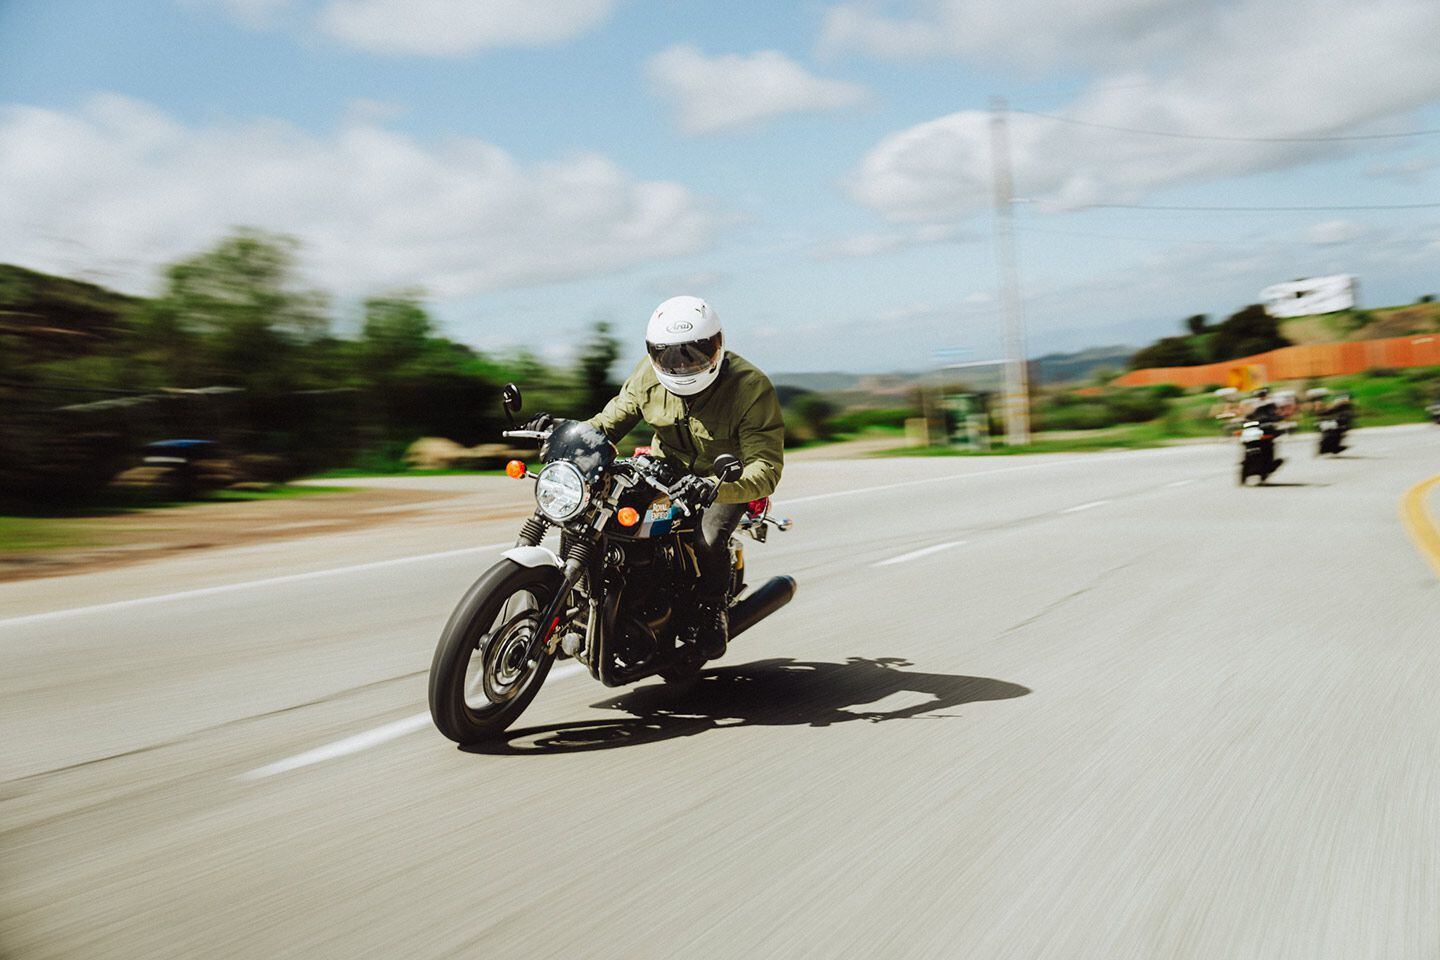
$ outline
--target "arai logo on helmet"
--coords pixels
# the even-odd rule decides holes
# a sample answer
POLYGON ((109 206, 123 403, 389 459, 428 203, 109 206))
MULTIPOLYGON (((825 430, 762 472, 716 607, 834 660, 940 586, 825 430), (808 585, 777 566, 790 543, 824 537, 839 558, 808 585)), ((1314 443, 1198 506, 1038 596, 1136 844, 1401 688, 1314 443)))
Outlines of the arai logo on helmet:
POLYGON ((677 320, 666 327, 667 332, 674 333, 682 333, 691 331, 694 327, 692 322, 685 320, 677 320))

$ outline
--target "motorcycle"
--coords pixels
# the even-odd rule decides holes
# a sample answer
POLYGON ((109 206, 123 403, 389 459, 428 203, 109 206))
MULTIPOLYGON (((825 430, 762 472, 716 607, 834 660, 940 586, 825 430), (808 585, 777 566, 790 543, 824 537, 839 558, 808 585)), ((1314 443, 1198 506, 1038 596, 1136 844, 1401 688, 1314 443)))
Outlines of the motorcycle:
POLYGON ((1280 434, 1280 424, 1274 421, 1246 420, 1238 434, 1243 447, 1239 478, 1240 485, 1245 485, 1249 477, 1255 476, 1262 485, 1284 460, 1275 457, 1276 443, 1280 434))
POLYGON ((1440 402, 1438 402, 1430 405, 1426 408, 1432 419, 1436 424, 1440 424, 1440 402))
MULTIPOLYGON (((691 540, 704 509, 714 502, 720 483, 738 479, 743 467, 734 456, 717 457, 713 479, 680 474, 670 463, 641 452, 623 459, 602 431, 583 421, 556 420, 545 430, 514 429, 514 415, 522 407, 519 388, 509 383, 501 396, 513 429, 502 432, 506 438, 538 441, 541 467, 537 475, 516 459, 506 466, 508 476, 535 480, 536 511, 525 523, 515 546, 477 580, 461 600, 441 633, 429 673, 429 706, 434 725, 445 737, 462 744, 480 741, 509 727, 534 699, 557 657, 572 657, 607 687, 619 686, 657 675, 670 683, 694 679, 706 661, 686 636, 700 574, 691 540), (552 527, 560 528, 558 550, 541 544, 552 527)), ((775 576, 747 592, 741 533, 763 543, 770 529, 788 530, 792 522, 771 517, 768 498, 751 503, 730 542, 729 635, 732 640, 789 602, 797 589, 793 577, 775 576)))
POLYGON ((1332 418, 1327 418, 1319 421, 1319 439, 1317 455, 1338 455, 1344 448, 1343 440, 1347 431, 1346 425, 1338 419, 1332 418))

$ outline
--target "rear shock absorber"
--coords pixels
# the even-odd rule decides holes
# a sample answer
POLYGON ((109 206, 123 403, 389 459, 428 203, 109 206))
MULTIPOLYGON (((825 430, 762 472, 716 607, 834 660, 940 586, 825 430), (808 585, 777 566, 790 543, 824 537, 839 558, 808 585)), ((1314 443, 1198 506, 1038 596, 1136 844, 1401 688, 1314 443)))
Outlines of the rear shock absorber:
POLYGON ((517 541, 517 546, 536 546, 540 544, 548 531, 549 525, 548 521, 537 515, 532 515, 524 524, 517 541))

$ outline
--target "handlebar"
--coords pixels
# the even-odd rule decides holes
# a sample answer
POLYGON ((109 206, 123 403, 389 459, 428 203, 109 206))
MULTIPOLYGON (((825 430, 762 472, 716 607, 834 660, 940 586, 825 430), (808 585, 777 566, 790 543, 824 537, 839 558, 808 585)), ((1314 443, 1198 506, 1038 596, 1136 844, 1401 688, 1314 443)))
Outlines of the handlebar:
POLYGON ((643 481, 659 492, 670 498, 686 516, 692 515, 696 507, 703 509, 713 504, 718 494, 721 481, 717 478, 702 478, 700 484, 693 484, 690 476, 682 477, 673 485, 667 486, 655 477, 648 468, 650 461, 648 457, 635 458, 636 472, 643 481), (702 487, 704 501, 693 506, 683 496, 698 486, 702 487), (708 486, 708 491, 703 489, 708 486))
POLYGON ((545 440, 550 436, 551 431, 519 430, 507 430, 502 432, 502 436, 506 438, 545 440))

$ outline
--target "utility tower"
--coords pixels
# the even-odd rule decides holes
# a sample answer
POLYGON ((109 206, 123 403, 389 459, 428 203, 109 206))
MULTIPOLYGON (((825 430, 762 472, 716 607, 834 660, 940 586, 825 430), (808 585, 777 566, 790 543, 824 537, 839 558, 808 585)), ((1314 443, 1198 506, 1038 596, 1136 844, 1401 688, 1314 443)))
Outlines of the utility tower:
POLYGON ((1008 446, 1021 446, 1030 443, 1028 377, 1023 320, 1016 256, 1013 215, 1013 186, 1010 164, 1006 100, 995 96, 992 100, 991 137, 995 214, 994 234, 999 275, 1000 298, 1006 356, 1004 414, 1008 446))

